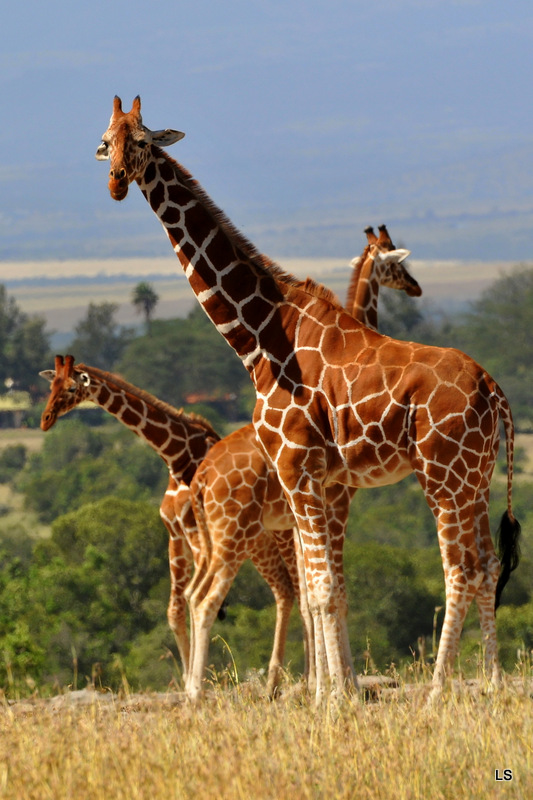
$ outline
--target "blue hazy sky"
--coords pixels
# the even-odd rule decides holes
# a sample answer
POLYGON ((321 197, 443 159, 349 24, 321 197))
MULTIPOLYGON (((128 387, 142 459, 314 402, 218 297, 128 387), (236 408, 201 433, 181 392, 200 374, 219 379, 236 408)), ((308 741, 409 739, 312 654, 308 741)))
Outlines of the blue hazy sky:
POLYGON ((531 259, 533 252, 533 106, 532 102, 533 4, 528 0, 374 0, 365 3, 354 0, 159 0, 153 3, 119 0, 78 3, 67 0, 20 0, 2 8, 0 89, 2 121, 0 128, 0 260, 172 255, 166 236, 136 186, 121 205, 109 199, 106 166, 93 156, 108 122, 115 93, 128 109, 135 94, 141 94, 144 123, 153 128, 171 127, 186 131, 186 138, 171 149, 243 232, 272 257, 350 257, 361 250, 363 227, 387 222, 394 238, 410 248, 414 258, 531 259))

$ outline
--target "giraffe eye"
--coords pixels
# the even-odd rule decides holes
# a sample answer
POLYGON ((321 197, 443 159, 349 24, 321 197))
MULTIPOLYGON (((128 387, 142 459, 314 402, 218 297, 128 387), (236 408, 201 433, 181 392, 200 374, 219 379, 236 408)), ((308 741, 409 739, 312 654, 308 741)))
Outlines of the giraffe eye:
POLYGON ((147 146, 147 142, 143 140, 142 140, 138 142, 139 147, 142 149, 143 149, 147 146))

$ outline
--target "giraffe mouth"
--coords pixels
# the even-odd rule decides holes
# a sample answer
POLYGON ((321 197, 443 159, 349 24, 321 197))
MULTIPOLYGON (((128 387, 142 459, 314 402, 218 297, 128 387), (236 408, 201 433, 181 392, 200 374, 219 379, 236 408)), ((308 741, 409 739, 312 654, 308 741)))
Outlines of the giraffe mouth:
POLYGON ((55 416, 50 412, 45 411, 42 415, 40 425, 41 429, 46 432, 48 430, 52 427, 55 421, 55 416))
POLYGON ((128 192, 129 185, 126 179, 113 179, 113 178, 109 180, 108 187, 112 198, 117 201, 121 201, 127 196, 128 192))

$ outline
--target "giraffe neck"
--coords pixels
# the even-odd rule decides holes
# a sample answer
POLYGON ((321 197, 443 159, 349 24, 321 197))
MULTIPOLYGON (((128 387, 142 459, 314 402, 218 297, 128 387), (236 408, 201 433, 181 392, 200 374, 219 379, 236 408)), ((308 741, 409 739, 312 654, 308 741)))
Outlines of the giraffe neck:
POLYGON ((378 275, 374 272, 374 259, 365 251, 358 264, 354 267, 346 302, 346 311, 368 327, 378 331, 378 303, 380 284, 378 275))
POLYGON ((198 465, 205 457, 209 449, 219 438, 208 422, 195 415, 187 415, 140 389, 115 376, 93 367, 78 364, 77 369, 87 373, 91 379, 84 399, 90 400, 107 411, 149 444, 163 460, 174 478, 190 483, 198 465))
POLYGON ((202 307, 222 335, 243 361, 251 372, 263 352, 260 331, 272 323, 280 302, 284 297, 284 287, 301 283, 286 274, 270 260, 260 254, 215 205, 188 172, 159 148, 152 146, 151 157, 138 184, 162 224, 183 267, 187 278, 202 307))

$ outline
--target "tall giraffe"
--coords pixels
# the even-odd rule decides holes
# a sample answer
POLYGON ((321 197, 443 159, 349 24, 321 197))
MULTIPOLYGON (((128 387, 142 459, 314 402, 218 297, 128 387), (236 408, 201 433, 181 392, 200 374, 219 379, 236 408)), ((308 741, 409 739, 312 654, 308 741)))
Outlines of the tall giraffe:
MULTIPOLYGON (((193 699, 200 695, 208 657, 210 630, 217 612, 245 556, 241 544, 262 529, 268 529, 280 548, 293 576, 296 568, 292 538, 294 518, 275 471, 268 463, 256 439, 253 426, 249 425, 231 434, 213 446, 196 472, 191 485, 192 503, 201 538, 208 544, 212 538, 209 556, 202 559, 204 569, 196 571, 193 581, 187 589, 193 633, 193 652, 186 690, 193 699), (233 556, 228 564, 228 552, 233 556)), ((376 253, 394 250, 386 227, 381 225, 379 241, 369 227, 366 231, 369 242, 361 257, 353 260, 357 267, 353 270, 346 306, 358 320, 377 325, 377 304, 380 286, 394 287, 412 296, 421 296, 421 288, 402 263, 376 264, 376 253), (355 292, 355 284, 363 282, 363 290, 355 292)), ((333 566, 340 584, 344 668, 348 675, 353 673, 347 627, 347 608, 342 568, 342 552, 349 505, 356 489, 335 484, 326 489, 329 532, 332 540, 333 566)), ((308 655, 306 669, 310 689, 314 683, 314 652, 313 627, 307 615, 305 591, 300 600, 300 609, 305 622, 308 655)))
MULTIPOLYGON (((484 640, 487 672, 495 685, 500 682, 494 609, 510 570, 516 566, 519 525, 513 514, 511 499, 514 429, 509 405, 499 386, 484 369, 461 351, 396 341, 372 331, 348 315, 317 287, 316 296, 260 253, 240 234, 187 171, 159 148, 182 139, 183 133, 170 130, 152 132, 142 124, 140 97, 135 98, 130 112, 123 112, 120 99, 115 97, 111 119, 95 157, 110 161, 109 188, 112 198, 123 201, 134 179, 161 222, 200 304, 251 374, 258 395, 253 420, 258 439, 276 471, 297 522, 317 643, 317 702, 327 691, 326 659, 334 696, 341 694, 345 686, 338 585, 327 522, 325 489, 336 482, 357 488, 390 484, 414 471, 436 520, 446 586, 446 610, 433 679, 433 698, 440 693, 457 649, 466 612, 475 596, 484 640), (498 450, 500 416, 506 429, 508 476, 507 508, 501 520, 502 571, 491 541, 488 510, 490 482, 498 450)), ((375 254, 378 261, 399 260, 398 251, 375 254)))
MULTIPOLYGON (((73 356, 57 357, 54 369, 39 373, 53 384, 50 397, 42 416, 42 428, 48 430, 59 418, 87 399, 107 410, 144 439, 162 456, 169 470, 169 483, 159 511, 169 534, 169 556, 171 588, 167 614, 180 653, 187 689, 192 696, 198 696, 207 661, 208 635, 215 617, 242 562, 251 556, 257 568, 270 585, 277 602, 277 621, 266 693, 273 697, 279 684, 292 597, 285 570, 279 559, 280 553, 287 566, 292 586, 298 591, 298 574, 292 534, 294 519, 275 473, 268 465, 257 443, 252 425, 248 425, 221 440, 202 418, 179 411, 116 376, 81 364, 74 366, 73 356), (186 590, 192 568, 191 551, 196 565, 195 578, 206 576, 200 593, 191 604, 191 625, 204 633, 199 643, 196 669, 189 651, 184 598, 192 592, 186 590), (159 450, 159 439, 154 432, 163 422, 174 436, 175 444, 159 450), (144 424, 131 426, 138 419, 131 411, 139 408, 139 402, 145 405, 144 424), (203 521, 204 538, 199 537, 192 504, 203 521), (217 557, 209 559, 204 545, 207 538, 217 557), (176 456, 168 459, 167 452, 176 456)), ((393 265, 380 272, 379 281, 373 280, 374 264, 367 247, 360 259, 370 280, 365 281, 365 292, 358 294, 359 304, 350 302, 352 313, 366 323, 368 307, 376 309, 379 286, 384 285, 418 295, 422 292, 403 264, 393 265)), ((355 490, 337 485, 328 490, 331 509, 330 528, 338 543, 338 553, 342 555, 345 511, 355 490)), ((305 628, 309 661, 313 659, 312 626, 307 619, 305 628)), ((381 246, 392 250, 391 240, 381 233, 381 246)), ((314 683, 312 663, 305 668, 314 683)), ((346 659, 349 663, 349 648, 346 631, 346 659)), ((342 577, 342 561, 336 566, 342 577)), ((306 608, 304 602, 301 609, 305 619, 306 608)))
MULTIPOLYGON (((199 465, 219 437, 207 421, 195 414, 185 414, 115 375, 83 364, 75 365, 73 355, 55 357, 55 370, 45 370, 39 374, 51 382, 50 395, 41 418, 41 428, 46 431, 54 425, 57 419, 87 399, 106 410, 150 445, 164 461, 169 471, 169 482, 160 507, 160 514, 169 534, 169 557, 171 588, 167 612, 169 624, 175 636, 185 676, 190 672, 190 645, 187 631, 185 607, 185 590, 191 577, 192 563, 200 570, 205 551, 199 538, 191 502, 190 483, 199 465)), ((294 554, 291 563, 292 537, 289 531, 288 544, 281 539, 278 547, 265 530, 261 529, 242 541, 243 559, 250 558, 273 592, 277 609, 274 643, 269 670, 269 692, 274 693, 283 659, 287 629, 298 579, 294 554), (286 565, 293 569, 292 577, 286 565)), ((225 552, 227 560, 231 561, 232 553, 225 552)), ((219 545, 219 552, 224 556, 223 547, 219 545)), ((223 603, 224 594, 214 615, 223 603)))

